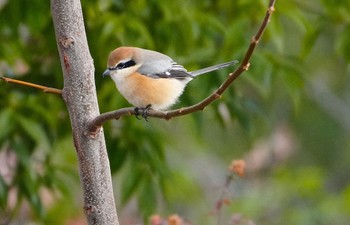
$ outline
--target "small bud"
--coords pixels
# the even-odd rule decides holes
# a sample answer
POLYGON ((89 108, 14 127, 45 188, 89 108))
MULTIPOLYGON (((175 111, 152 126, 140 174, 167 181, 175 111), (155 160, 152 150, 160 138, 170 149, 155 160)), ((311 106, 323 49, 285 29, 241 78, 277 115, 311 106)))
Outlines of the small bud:
POLYGON ((154 216, 153 214, 150 218, 150 221, 151 225, 161 225, 162 223, 162 219, 160 215, 156 214, 154 216))
POLYGON ((241 177, 243 177, 245 174, 245 167, 246 165, 244 160, 233 160, 230 165, 229 167, 229 171, 234 173, 241 177))
POLYGON ((182 221, 182 218, 175 214, 168 217, 168 224, 171 225, 181 225, 182 221))

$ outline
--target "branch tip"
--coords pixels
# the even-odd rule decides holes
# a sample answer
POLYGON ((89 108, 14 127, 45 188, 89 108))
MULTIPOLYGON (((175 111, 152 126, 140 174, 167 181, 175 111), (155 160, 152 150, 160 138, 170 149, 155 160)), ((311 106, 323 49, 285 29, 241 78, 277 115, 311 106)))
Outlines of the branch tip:
POLYGON ((41 90, 45 93, 51 93, 60 95, 62 94, 62 90, 54 88, 44 86, 32 83, 19 80, 6 77, 0 77, 0 78, 8 83, 13 83, 17 84, 34 88, 41 90))
POLYGON ((1 75, 0 79, 6 82, 7 84, 8 82, 7 80, 6 77, 2 77, 1 75))

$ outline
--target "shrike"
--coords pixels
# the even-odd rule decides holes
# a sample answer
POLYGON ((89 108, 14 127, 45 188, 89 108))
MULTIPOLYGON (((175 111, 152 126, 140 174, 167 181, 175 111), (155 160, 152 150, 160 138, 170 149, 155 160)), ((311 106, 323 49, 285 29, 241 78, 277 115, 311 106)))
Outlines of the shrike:
POLYGON ((168 56, 158 52, 135 47, 119 47, 110 53, 107 65, 109 67, 104 71, 103 76, 110 75, 115 83, 117 88, 127 101, 136 107, 136 109, 140 108, 147 109, 151 108, 155 110, 165 110, 177 102, 178 98, 183 92, 186 85, 193 79, 200 75, 230 66, 239 62, 237 60, 228 62, 189 72, 181 65, 177 64, 173 59, 168 56))

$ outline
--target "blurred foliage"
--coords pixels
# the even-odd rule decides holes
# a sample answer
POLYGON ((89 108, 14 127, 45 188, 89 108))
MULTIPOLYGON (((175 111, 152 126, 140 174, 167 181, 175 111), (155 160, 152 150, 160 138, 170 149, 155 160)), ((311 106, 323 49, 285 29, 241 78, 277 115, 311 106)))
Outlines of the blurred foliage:
MULTIPOLYGON (((347 224, 350 218, 350 169, 349 114, 350 34, 350 0, 277 1, 275 13, 251 61, 251 67, 227 91, 220 100, 211 105, 203 112, 167 121, 151 119, 149 123, 129 117, 107 123, 104 127, 112 172, 115 173, 115 191, 118 209, 131 206, 134 199, 138 202, 138 212, 133 219, 145 218, 152 213, 177 213, 197 224, 214 224, 216 220, 206 216, 211 209, 224 182, 225 168, 232 158, 246 157, 248 169, 258 163, 249 157, 253 153, 259 153, 258 161, 265 166, 252 170, 245 181, 237 181, 232 189, 234 202, 225 210, 226 215, 240 213, 258 224, 347 224), (276 153, 280 149, 288 149, 292 152, 287 159, 276 153), (278 145, 285 135, 292 140, 284 148, 278 145), (267 159, 260 154, 267 148, 267 159), (280 127, 286 127, 287 133, 280 132, 280 127)), ((118 46, 127 45, 153 49, 169 55, 191 70, 235 59, 241 60, 265 13, 268 0, 215 0, 191 1, 121 0, 101 1, 83 0, 82 2, 91 54, 95 63, 97 92, 102 113, 129 105, 118 93, 112 81, 101 77, 109 52, 118 46)), ((0 223, 31 221, 44 224, 66 224, 81 216, 81 196, 74 148, 71 139, 71 131, 68 114, 60 97, 39 92, 29 88, 0 82, 0 223)), ((0 0, 0 75, 62 89, 63 81, 48 1, 0 0)), ((198 102, 214 90, 226 78, 227 70, 217 72, 190 83, 177 107, 185 106, 198 102)), ((121 224, 127 224, 129 213, 120 211, 121 224)), ((234 224, 227 215, 228 224, 234 224)))

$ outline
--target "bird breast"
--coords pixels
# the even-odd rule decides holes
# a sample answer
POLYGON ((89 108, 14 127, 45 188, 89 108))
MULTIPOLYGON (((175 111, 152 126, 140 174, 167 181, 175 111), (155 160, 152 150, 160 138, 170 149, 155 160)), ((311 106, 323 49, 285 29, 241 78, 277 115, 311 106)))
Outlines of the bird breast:
POLYGON ((126 71, 119 71, 119 74, 112 74, 111 76, 115 83, 119 91, 124 97, 127 101, 137 107, 141 107, 143 108, 150 104, 153 109, 158 110, 164 110, 168 108, 177 102, 178 98, 183 92, 186 85, 191 79, 187 78, 182 80, 170 78, 160 78, 156 79, 154 78, 148 77, 137 72, 131 73, 131 74, 126 71))

